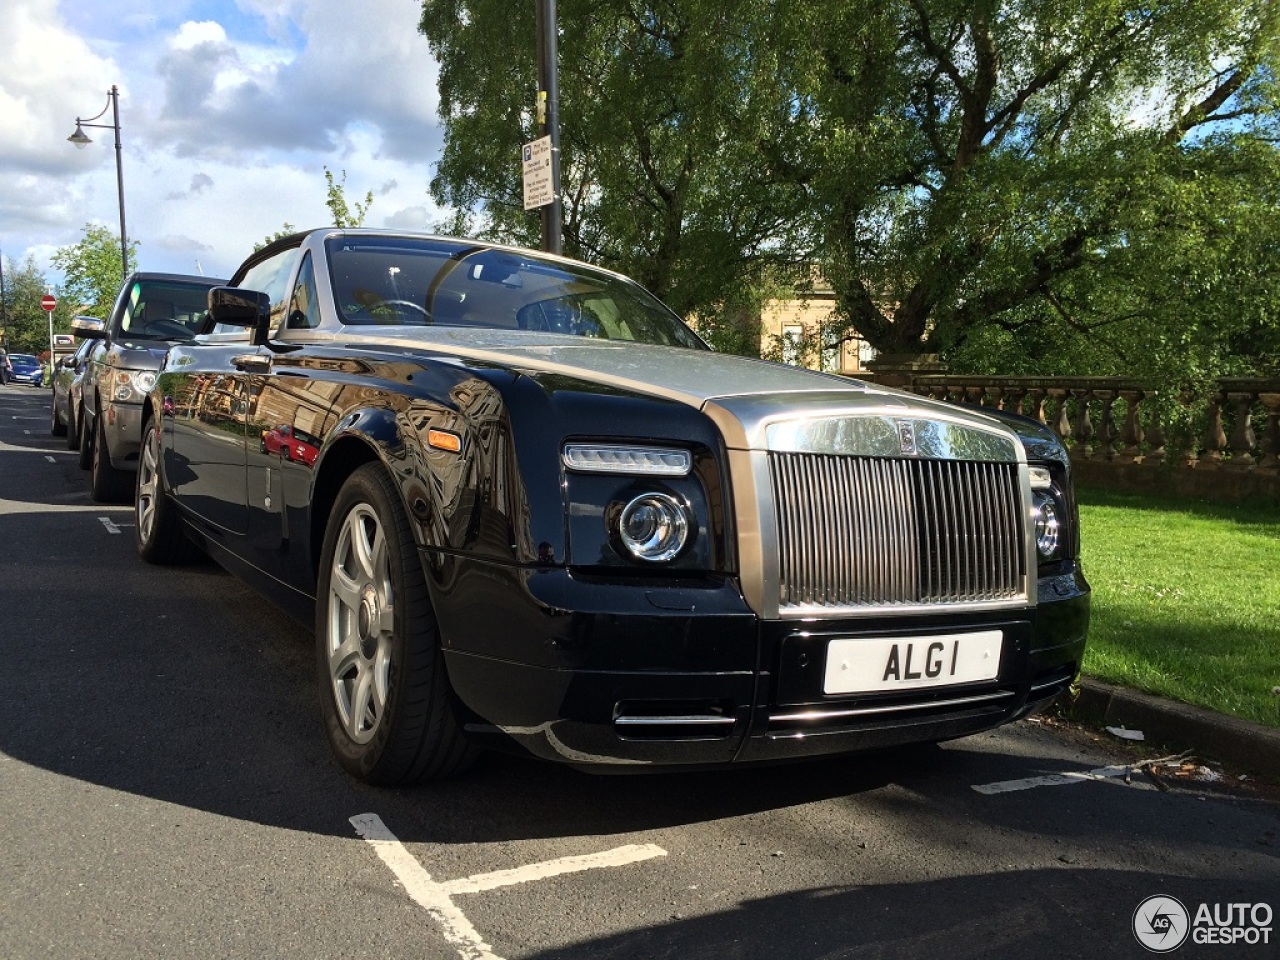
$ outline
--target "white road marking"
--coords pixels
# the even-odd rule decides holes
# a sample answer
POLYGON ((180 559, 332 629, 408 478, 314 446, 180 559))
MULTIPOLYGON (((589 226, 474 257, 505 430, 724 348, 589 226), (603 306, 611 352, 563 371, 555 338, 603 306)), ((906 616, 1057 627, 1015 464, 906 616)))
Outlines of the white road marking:
POLYGON ((349 818, 358 834, 372 846, 379 857, 391 870, 404 887, 409 897, 429 912, 440 926, 445 939, 455 946, 464 960, 500 960, 459 908, 455 906, 450 898, 385 826, 378 816, 370 813, 349 818))
POLYGON ((25 429, 23 431, 24 435, 30 436, 32 431, 25 429))
POLYGON ((99 516, 98 519, 106 529, 108 533, 115 534, 120 534, 121 532, 120 528, 108 517, 99 516))
MULTIPOLYGON (((1064 785, 1092 781, 1112 781, 1133 775, 1132 767, 1125 765, 1098 768, 1088 771, 1073 771, 1037 777, 1011 780, 972 786, 975 791, 985 795, 991 795, 1032 789, 1045 786, 1064 785)), ((1126 781, 1126 785, 1139 789, 1151 790, 1156 789, 1152 784, 1134 780, 1126 781)))
POLYGON ((480 892, 568 873, 600 868, 620 866, 668 855, 664 849, 652 844, 623 846, 599 853, 566 857, 506 870, 497 871, 442 883, 439 887, 451 895, 480 892))
POLYGON ((51 463, 56 463, 56 458, 50 455, 45 455, 46 460, 51 463))
POLYGON ((440 925, 445 938, 458 949, 464 960, 500 960, 470 922, 452 902, 452 897, 461 894, 482 892, 574 872, 625 865, 668 855, 664 849, 652 844, 628 845, 593 854, 565 857, 511 869, 497 871, 446 882, 436 882, 387 828, 376 814, 368 813, 349 818, 358 834, 373 846, 378 855, 396 876, 412 899, 427 910, 440 925))

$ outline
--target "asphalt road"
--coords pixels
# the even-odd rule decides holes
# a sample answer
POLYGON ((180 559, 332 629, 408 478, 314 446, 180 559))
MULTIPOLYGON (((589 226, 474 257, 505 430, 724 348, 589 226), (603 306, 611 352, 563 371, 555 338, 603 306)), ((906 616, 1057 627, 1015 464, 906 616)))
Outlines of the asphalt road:
MULTIPOLYGON (((144 566, 134 555, 130 508, 93 505, 73 454, 48 433, 48 391, 0 387, 0 956, 7 958, 559 958, 1011 958, 1148 956, 1131 931, 1135 912, 1148 896, 1174 896, 1191 911, 1263 903, 1280 912, 1280 810, 1257 800, 1150 789, 1143 779, 1080 775, 1117 762, 1107 745, 1031 722, 939 747, 804 765, 681 775, 604 777, 497 755, 460 780, 401 791, 376 790, 353 783, 331 762, 319 719, 308 632, 212 564, 165 570, 144 566), (1008 782, 1075 773, 1028 789, 1011 789, 1008 782)), ((1279 956, 1273 918, 1267 944, 1185 943, 1175 956, 1279 956)))

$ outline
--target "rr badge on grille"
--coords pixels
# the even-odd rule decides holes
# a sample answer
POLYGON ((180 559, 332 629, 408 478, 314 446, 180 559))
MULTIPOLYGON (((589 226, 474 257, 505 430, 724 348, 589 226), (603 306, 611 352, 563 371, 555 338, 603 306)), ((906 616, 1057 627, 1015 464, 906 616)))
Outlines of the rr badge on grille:
POLYGON ((901 452, 903 456, 918 457, 917 442, 913 422, 908 420, 898 420, 897 425, 901 452))

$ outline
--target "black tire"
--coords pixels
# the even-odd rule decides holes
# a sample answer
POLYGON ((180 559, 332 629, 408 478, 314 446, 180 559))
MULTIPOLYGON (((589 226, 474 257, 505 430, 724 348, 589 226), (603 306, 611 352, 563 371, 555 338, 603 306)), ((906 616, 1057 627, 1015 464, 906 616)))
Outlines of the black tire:
POLYGON ((82 406, 80 421, 78 451, 78 465, 83 470, 89 470, 92 466, 94 430, 88 422, 82 406))
POLYGON ((438 631, 417 549, 398 490, 379 464, 367 464, 356 470, 341 488, 328 520, 318 578, 315 634, 321 705, 326 730, 337 761, 353 776, 370 784, 395 785, 447 777, 462 770, 477 757, 477 750, 463 738, 438 641, 438 631), (335 590, 337 562, 344 574, 352 567, 345 591, 335 590), (367 547, 364 560, 357 555, 356 538, 367 547), (384 677, 371 676, 385 657, 384 677), (380 687, 386 692, 382 703, 376 703, 380 687))
POLYGON ((127 472, 116 469, 110 463, 103 419, 100 414, 97 420, 91 460, 91 494, 93 501, 101 503, 122 503, 127 501, 132 491, 132 478, 127 472))
POLYGON ((68 421, 65 436, 66 448, 69 450, 77 450, 79 446, 80 430, 76 414, 70 399, 68 397, 68 421))
POLYGON ((50 431, 52 436, 66 436, 68 432, 67 426, 58 415, 57 410, 56 403, 51 396, 51 416, 50 431))
POLYGON ((198 557, 199 551, 184 533, 174 504, 169 498, 165 489, 160 452, 159 429, 155 421, 151 419, 146 426, 136 479, 135 494, 135 543, 140 558, 149 564, 166 565, 190 562, 198 557))

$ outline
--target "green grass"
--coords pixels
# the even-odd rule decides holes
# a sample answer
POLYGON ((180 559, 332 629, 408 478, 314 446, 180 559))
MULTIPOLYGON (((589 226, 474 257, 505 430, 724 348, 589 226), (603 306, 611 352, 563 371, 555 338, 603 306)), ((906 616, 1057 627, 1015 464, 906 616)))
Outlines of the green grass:
POLYGON ((1280 697, 1271 692, 1280 682, 1280 506, 1233 507, 1082 489, 1080 495, 1084 571, 1093 588, 1092 623, 1083 670, 1088 675, 1274 726, 1280 726, 1280 697))

